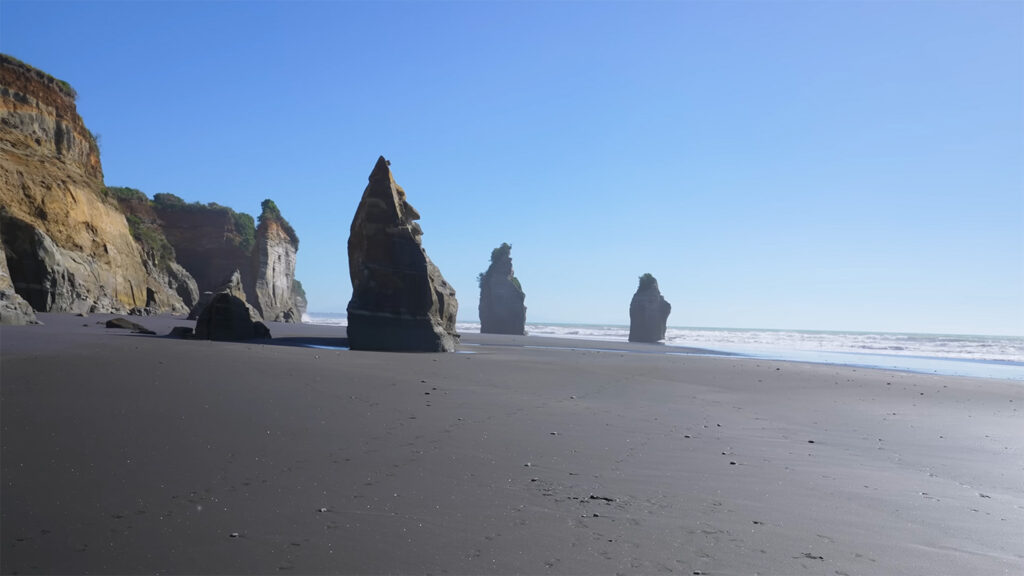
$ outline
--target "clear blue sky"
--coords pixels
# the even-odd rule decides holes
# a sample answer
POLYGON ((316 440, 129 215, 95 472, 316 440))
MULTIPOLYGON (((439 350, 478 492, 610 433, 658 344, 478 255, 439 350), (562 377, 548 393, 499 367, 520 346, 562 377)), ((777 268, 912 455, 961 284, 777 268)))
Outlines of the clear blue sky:
POLYGON ((69 82, 79 91, 79 111, 92 131, 100 134, 106 182, 256 212, 262 199, 273 198, 301 236, 298 269, 313 311, 343 311, 351 294, 346 245, 352 216, 376 158, 383 153, 421 215, 425 248, 457 291, 461 321, 477 320, 477 273, 486 268, 491 248, 509 241, 532 321, 628 323, 628 305, 640 273, 653 272, 673 307, 670 325, 695 326, 1024 334, 1024 2, 382 2, 32 2, 1 0, 0 49, 69 82))

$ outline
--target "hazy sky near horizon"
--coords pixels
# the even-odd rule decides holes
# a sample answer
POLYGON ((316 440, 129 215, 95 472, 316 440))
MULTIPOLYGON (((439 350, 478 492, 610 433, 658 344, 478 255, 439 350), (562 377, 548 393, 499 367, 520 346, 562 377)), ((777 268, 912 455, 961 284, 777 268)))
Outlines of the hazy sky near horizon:
POLYGON ((132 2, 36 2, 4 0, 0 4, 0 50, 73 84, 85 124, 100 137, 106 183, 222 204, 255 215, 263 198, 273 198, 301 237, 297 275, 306 287, 311 311, 344 311, 351 293, 347 259, 348 228, 375 159, 384 154, 422 219, 424 248, 458 292, 460 322, 477 320, 477 274, 487 267, 490 250, 507 241, 526 296, 528 321, 625 324, 639 274, 654 273, 673 310, 669 325, 959 333, 1024 334, 1024 2, 132 2))

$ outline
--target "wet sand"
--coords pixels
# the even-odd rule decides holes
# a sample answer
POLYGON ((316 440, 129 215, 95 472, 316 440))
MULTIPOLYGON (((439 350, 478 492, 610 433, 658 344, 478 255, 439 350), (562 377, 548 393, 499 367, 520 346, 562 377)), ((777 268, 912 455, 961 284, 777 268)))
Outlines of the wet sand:
MULTIPOLYGON (((1024 387, 1020 383, 727 357, 670 355, 664 346, 469 335, 455 354, 395 354, 330 349, 344 343, 344 328, 271 324, 271 343, 216 343, 131 334, 97 325, 111 316, 74 317, 42 314, 43 327, 0 327, 0 567, 3 573, 159 573, 754 574, 1019 574, 1024 572, 1024 387)), ((183 319, 134 318, 163 335, 183 319)))

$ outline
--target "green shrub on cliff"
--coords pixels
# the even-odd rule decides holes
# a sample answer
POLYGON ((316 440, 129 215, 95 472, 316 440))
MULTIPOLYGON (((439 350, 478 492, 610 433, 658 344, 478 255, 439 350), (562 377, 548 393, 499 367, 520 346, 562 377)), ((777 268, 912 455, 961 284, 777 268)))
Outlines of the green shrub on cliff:
POLYGON ((644 290, 649 289, 657 285, 657 281, 653 275, 649 273, 646 273, 639 277, 639 290, 644 290))
POLYGON ((56 84, 59 90, 74 100, 77 100, 77 92, 68 82, 57 78, 22 61, 7 54, 0 54, 0 64, 12 66, 23 70, 35 76, 44 82, 56 84))
POLYGON ((251 250, 255 243, 255 223, 253 217, 246 213, 240 213, 227 209, 231 212, 235 229, 239 237, 237 246, 246 251, 251 250))
POLYGON ((141 191, 133 188, 125 187, 105 187, 102 191, 104 196, 118 201, 137 202, 141 203, 149 201, 148 197, 141 191))
POLYGON ((270 199, 265 199, 261 204, 261 213, 259 217, 259 223, 262 227, 265 222, 276 221, 290 238, 298 250, 299 239, 292 226, 283 217, 279 209, 274 201, 270 199))
POLYGON ((126 214, 126 218, 131 234, 146 252, 151 253, 159 264, 164 264, 175 261, 176 257, 175 252, 163 233, 157 225, 146 221, 133 214, 126 214))

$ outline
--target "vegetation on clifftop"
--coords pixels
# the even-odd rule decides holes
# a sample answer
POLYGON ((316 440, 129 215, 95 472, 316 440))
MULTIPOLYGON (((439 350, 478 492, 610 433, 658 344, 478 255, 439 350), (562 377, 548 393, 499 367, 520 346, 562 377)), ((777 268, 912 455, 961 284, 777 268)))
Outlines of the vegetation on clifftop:
POLYGON ((639 290, 646 290, 657 286, 657 281, 653 275, 649 273, 646 273, 639 277, 639 290))
POLYGON ((165 264, 176 260, 175 251, 160 228, 159 224, 155 219, 143 217, 148 210, 140 210, 134 207, 149 206, 149 200, 144 193, 136 189, 125 187, 104 187, 101 192, 104 197, 114 200, 125 216, 131 234, 146 252, 151 253, 158 263, 165 264))
MULTIPOLYGON (((485 273, 479 273, 477 278, 478 284, 482 286, 484 281, 488 276, 496 264, 502 264, 509 263, 511 259, 510 255, 511 245, 507 243, 503 243, 498 247, 493 249, 490 258, 491 265, 485 273)), ((511 281, 516 288, 521 292, 522 290, 519 280, 512 274, 511 281)))
POLYGON ((77 100, 77 93, 70 83, 57 78, 22 61, 7 54, 0 53, 0 64, 7 65, 20 68, 28 73, 33 75, 38 79, 44 82, 56 85, 60 91, 74 100, 77 100))
POLYGON ((232 243, 242 250, 247 252, 251 250, 255 243, 255 221, 251 215, 235 211, 229 207, 220 205, 214 202, 205 204, 198 202, 187 203, 181 198, 171 193, 158 193, 153 196, 152 205, 158 209, 198 213, 211 212, 219 212, 227 214, 232 221, 235 234, 228 237, 232 243))
POLYGON ((285 220, 275 202, 270 199, 265 199, 261 204, 261 213, 259 217, 259 223, 261 226, 266 222, 273 221, 277 222, 293 242, 297 251, 299 243, 299 238, 291 225, 285 220))

